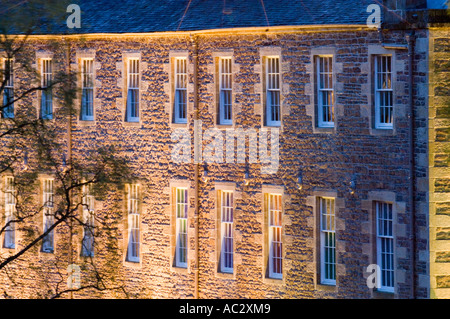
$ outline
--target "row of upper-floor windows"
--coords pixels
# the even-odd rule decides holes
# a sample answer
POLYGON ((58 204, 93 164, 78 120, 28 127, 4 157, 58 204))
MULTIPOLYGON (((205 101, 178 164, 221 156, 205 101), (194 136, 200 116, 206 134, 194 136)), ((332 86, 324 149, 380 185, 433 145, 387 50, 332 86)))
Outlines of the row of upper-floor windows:
MULTIPOLYGON (((266 272, 268 278, 283 279, 284 249, 283 192, 271 191, 263 194, 263 207, 264 219, 263 226, 265 234, 264 255, 267 267, 266 272)), ((336 285, 337 272, 336 220, 340 217, 336 213, 335 197, 316 196, 317 221, 319 238, 317 247, 319 263, 318 272, 319 284, 336 285)), ((394 292, 395 257, 394 242, 394 215, 392 202, 374 201, 374 218, 376 241, 376 260, 380 270, 378 287, 383 291, 394 292)), ((223 273, 233 273, 236 265, 235 206, 235 191, 230 189, 218 189, 216 193, 217 247, 217 271, 223 273)), ((187 268, 189 259, 189 226, 189 199, 188 186, 171 188, 172 215, 173 258, 175 267, 187 268)), ((130 262, 140 262, 142 233, 141 224, 141 205, 142 197, 140 184, 127 184, 125 190, 127 224, 125 228, 126 260, 130 262)), ((92 189, 92 184, 87 184, 82 188, 83 230, 80 255, 94 257, 95 217, 95 200, 92 189)), ((41 252, 54 253, 54 230, 48 231, 55 224, 54 207, 55 188, 53 179, 48 178, 41 180, 43 216, 43 231, 47 233, 42 241, 41 252)), ((15 248, 16 242, 15 235, 17 227, 15 221, 16 192, 13 177, 7 176, 4 180, 4 202, 5 218, 3 242, 3 248, 15 248)))
MULTIPOLYGON (((314 59, 314 88, 316 121, 315 126, 325 128, 331 128, 335 127, 336 115, 335 69, 333 55, 316 55, 314 59)), ((392 60, 392 55, 373 55, 373 85, 375 129, 393 129, 394 102, 392 60)), ((265 56, 263 60, 262 76, 263 92, 263 106, 264 125, 269 126, 280 126, 282 121, 282 105, 283 95, 280 56, 265 56)), ((234 120, 234 111, 233 107, 235 96, 233 91, 234 75, 232 57, 221 57, 216 60, 216 95, 217 125, 232 125, 234 120)), ((171 122, 176 123, 187 123, 189 111, 189 85, 188 60, 185 56, 172 59, 171 76, 173 84, 171 91, 171 122)), ((125 63, 126 87, 124 94, 126 99, 124 121, 129 122, 140 122, 141 88, 140 84, 142 71, 140 58, 128 58, 125 63)), ((80 59, 81 91, 80 111, 79 118, 83 121, 93 121, 95 112, 94 107, 95 74, 93 58, 80 59)), ((40 97, 40 116, 44 119, 51 119, 53 115, 53 105, 52 84, 53 74, 52 59, 41 59, 40 66, 42 92, 40 97)), ((3 92, 3 102, 2 117, 7 118, 14 117, 14 79, 11 60, 3 59, 4 70, 11 70, 3 92)))

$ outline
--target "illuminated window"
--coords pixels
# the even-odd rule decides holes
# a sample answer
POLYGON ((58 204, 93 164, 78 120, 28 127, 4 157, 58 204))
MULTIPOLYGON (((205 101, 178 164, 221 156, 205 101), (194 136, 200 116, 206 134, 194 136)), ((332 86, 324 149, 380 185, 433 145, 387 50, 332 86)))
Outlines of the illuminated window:
POLYGON ((375 127, 381 129, 392 129, 393 125, 393 99, 392 76, 392 56, 381 55, 379 56, 375 56, 374 66, 375 70, 375 127))
POLYGON ((393 225, 393 217, 392 204, 390 203, 376 201, 375 204, 377 224, 377 263, 381 270, 380 283, 380 290, 391 292, 394 292, 394 248, 393 225))
POLYGON ((2 117, 5 118, 14 118, 14 79, 13 64, 11 59, 4 59, 3 68, 3 79, 6 79, 3 91, 2 117))
POLYGON ((333 94, 334 96, 333 87, 333 79, 332 56, 316 56, 317 76, 317 107, 318 127, 333 127, 334 125, 333 94))
POLYGON ((321 283, 325 284, 336 285, 336 251, 335 228, 335 202, 334 198, 319 197, 320 223, 321 232, 320 237, 320 255, 321 283))
POLYGON ((178 267, 187 268, 187 257, 188 241, 187 228, 188 206, 188 201, 187 188, 175 188, 175 192, 176 200, 175 204, 176 214, 176 254, 175 252, 176 266, 178 267))
POLYGON ((88 184, 83 186, 82 192, 83 218, 83 234, 81 254, 82 256, 86 256, 93 257, 94 255, 94 209, 95 201, 92 190, 92 184, 88 184))
POLYGON ((233 209, 233 191, 219 191, 220 200, 219 204, 221 215, 221 243, 220 266, 221 272, 233 273, 233 251, 234 247, 233 230, 233 209))
POLYGON ((280 97, 281 93, 280 88, 280 68, 279 57, 266 57, 266 111, 265 109, 266 125, 269 126, 281 126, 281 120, 280 97))
POLYGON ((5 193, 4 191, 5 198, 5 222, 4 237, 3 248, 15 248, 15 223, 13 222, 15 214, 16 200, 14 181, 13 177, 9 176, 5 178, 5 193))
MULTIPOLYGON (((44 233, 47 232, 54 223, 54 183, 53 179, 44 179, 43 182, 43 229, 44 233)), ((42 252, 53 252, 54 248, 54 230, 52 229, 42 240, 42 252)))
POLYGON ((139 59, 132 58, 128 60, 128 87, 127 96, 126 117, 126 121, 131 122, 139 122, 139 59))
POLYGON ((128 246, 127 259, 128 261, 139 262, 140 242, 140 225, 139 202, 139 185, 135 184, 131 184, 126 187, 128 188, 127 195, 128 225, 128 246))
POLYGON ((174 76, 175 82, 175 87, 174 110, 174 123, 187 123, 187 58, 175 58, 175 72, 174 76))
POLYGON ((52 89, 51 85, 52 85, 52 59, 41 59, 41 85, 42 89, 41 98, 41 113, 40 115, 42 119, 52 119, 53 115, 53 106, 52 89))
POLYGON ((269 221, 268 225, 269 235, 268 241, 269 247, 269 277, 271 278, 282 279, 282 205, 281 201, 282 197, 280 194, 267 194, 268 216, 269 221))
POLYGON ((231 62, 231 58, 219 58, 219 86, 220 90, 219 95, 220 100, 219 103, 219 124, 232 124, 232 79, 231 62))
POLYGON ((82 91, 81 108, 81 120, 90 121, 94 120, 93 99, 94 74, 93 73, 93 59, 81 59, 81 66, 82 91))

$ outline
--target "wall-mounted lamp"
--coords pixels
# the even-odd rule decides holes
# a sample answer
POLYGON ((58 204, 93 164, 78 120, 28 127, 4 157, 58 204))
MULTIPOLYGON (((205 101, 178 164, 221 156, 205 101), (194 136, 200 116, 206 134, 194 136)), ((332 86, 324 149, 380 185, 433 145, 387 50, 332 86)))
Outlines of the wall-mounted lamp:
POLYGON ((27 170, 28 168, 28 154, 26 150, 24 153, 24 157, 22 166, 22 170, 27 170))
POLYGON ((67 165, 66 155, 64 154, 63 153, 62 160, 62 171, 65 172, 66 172, 67 168, 68 168, 67 165))
POLYGON ((297 179, 297 189, 300 190, 303 188, 303 180, 302 175, 300 172, 297 179))
POLYGON ((244 174, 243 182, 244 180, 244 185, 247 186, 249 185, 250 179, 249 174, 247 166, 244 174))
POLYGON ((355 177, 352 177, 354 178, 350 181, 349 186, 349 191, 351 195, 352 193, 352 196, 355 192, 356 183, 355 181, 355 177))
POLYGON ((202 181, 203 183, 207 183, 209 178, 208 177, 208 172, 206 162, 204 165, 204 169, 202 177, 202 181))

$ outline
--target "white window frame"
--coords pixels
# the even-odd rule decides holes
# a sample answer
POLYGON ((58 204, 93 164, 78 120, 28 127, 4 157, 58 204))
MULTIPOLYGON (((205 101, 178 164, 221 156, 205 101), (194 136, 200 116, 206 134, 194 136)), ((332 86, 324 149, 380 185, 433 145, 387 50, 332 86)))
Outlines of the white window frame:
POLYGON ((175 187, 175 206, 176 228, 176 241, 175 262, 175 266, 182 268, 187 268, 188 254, 188 189, 184 187, 175 187))
POLYGON ((53 74, 53 64, 51 58, 42 58, 41 61, 41 88, 43 89, 41 92, 41 100, 40 117, 43 119, 53 119, 53 101, 52 90, 51 86, 53 74))
POLYGON ((317 120, 318 127, 323 127, 330 128, 334 127, 334 119, 335 115, 334 108, 334 101, 333 78, 333 55, 321 55, 316 57, 317 91, 317 120), (323 96, 326 95, 328 100, 327 104, 323 96), (323 112, 326 108, 327 112, 323 112))
POLYGON ((233 123, 232 96, 232 57, 220 57, 218 61, 219 63, 219 124, 226 125, 230 125, 233 123))
POLYGON ((3 59, 3 69, 5 73, 7 68, 7 66, 9 62, 10 70, 9 78, 6 82, 3 90, 3 94, 2 105, 7 105, 5 104, 12 103, 8 107, 4 108, 2 108, 2 113, 1 111, 2 118, 14 118, 14 77, 13 60, 11 59, 3 59))
POLYGON ((10 176, 5 176, 5 193, 4 191, 5 198, 5 223, 4 238, 3 247, 12 249, 15 248, 15 224, 13 221, 15 216, 16 208, 16 194, 14 182, 14 177, 10 176))
POLYGON ((139 90, 140 82, 140 58, 129 58, 127 65, 128 70, 127 75, 127 92, 126 115, 126 122, 139 122, 140 102, 140 88, 139 90))
POLYGON ((234 257, 234 213, 234 193, 235 192, 231 191, 219 190, 220 201, 220 205, 221 231, 221 235, 220 268, 221 272, 226 273, 233 273, 234 257))
POLYGON ((82 58, 81 61, 81 83, 82 87, 81 106, 81 114, 80 119, 86 121, 94 121, 94 106, 93 102, 94 98, 94 73, 93 69, 94 65, 94 58, 82 58))
POLYGON ((174 95, 174 123, 187 123, 188 96, 187 91, 187 83, 188 79, 187 68, 187 58, 183 57, 176 57, 174 60, 174 82, 175 86, 174 95))
POLYGON ((377 260, 377 264, 380 268, 380 273, 377 277, 379 281, 378 286, 380 291, 393 293, 395 285, 395 268, 394 235, 394 228, 393 230, 394 219, 393 204, 388 202, 375 201, 376 219, 376 247, 377 251, 376 256, 377 260))
POLYGON ((392 129, 393 127, 394 115, 393 117, 394 108, 393 77, 393 60, 392 55, 374 55, 374 86, 375 90, 374 94, 375 104, 375 129, 392 129), (390 122, 381 121, 382 115, 388 113, 387 117, 390 118, 390 122), (388 100, 390 105, 381 105, 386 103, 382 103, 383 100, 388 100), (381 67, 381 72, 379 71, 380 63, 384 61, 385 58, 385 63, 381 67), (381 83, 383 83, 382 87, 379 86, 379 77, 381 77, 381 83), (386 81, 383 81, 383 77, 385 77, 386 81))
POLYGON ((140 258, 140 225, 139 202, 140 186, 137 184, 127 184, 127 200, 128 222, 128 241, 127 256, 127 260, 133 262, 139 262, 140 258))
POLYGON ((336 285, 336 248, 335 225, 335 198, 331 197, 319 197, 320 228, 320 280, 321 284, 330 285, 336 285))
POLYGON ((265 68, 266 92, 266 106, 265 110, 266 126, 281 126, 281 65, 279 56, 265 56, 266 64, 265 68), (277 103, 273 103, 272 98, 276 100, 277 103))
POLYGON ((94 257, 94 228, 95 206, 95 200, 92 189, 94 184, 86 184, 88 185, 83 185, 82 189, 83 223, 83 235, 81 251, 81 255, 87 257, 94 257))
POLYGON ((276 279, 282 279, 283 267, 283 262, 282 225, 283 208, 282 205, 282 194, 276 193, 268 193, 267 197, 268 211, 268 241, 269 251, 269 277, 276 279))
MULTIPOLYGON (((43 231, 46 232, 54 223, 54 179, 48 178, 43 180, 43 231)), ((54 252, 54 228, 42 239, 42 251, 50 253, 54 252)))

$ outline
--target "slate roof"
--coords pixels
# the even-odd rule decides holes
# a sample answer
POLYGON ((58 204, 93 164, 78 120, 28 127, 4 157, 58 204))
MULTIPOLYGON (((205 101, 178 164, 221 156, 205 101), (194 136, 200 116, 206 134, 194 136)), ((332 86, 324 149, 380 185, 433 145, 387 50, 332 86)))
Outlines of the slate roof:
MULTIPOLYGON (((380 0, 73 0, 69 3, 79 4, 81 11, 81 29, 68 29, 64 22, 56 24, 50 31, 45 30, 46 26, 37 29, 35 33, 49 33, 68 34, 79 33, 83 34, 92 33, 130 33, 201 30, 229 28, 277 26, 325 25, 330 24, 365 24, 369 14, 366 10, 368 5, 383 2, 380 0)), ((71 13, 65 13, 67 17, 71 13)))

